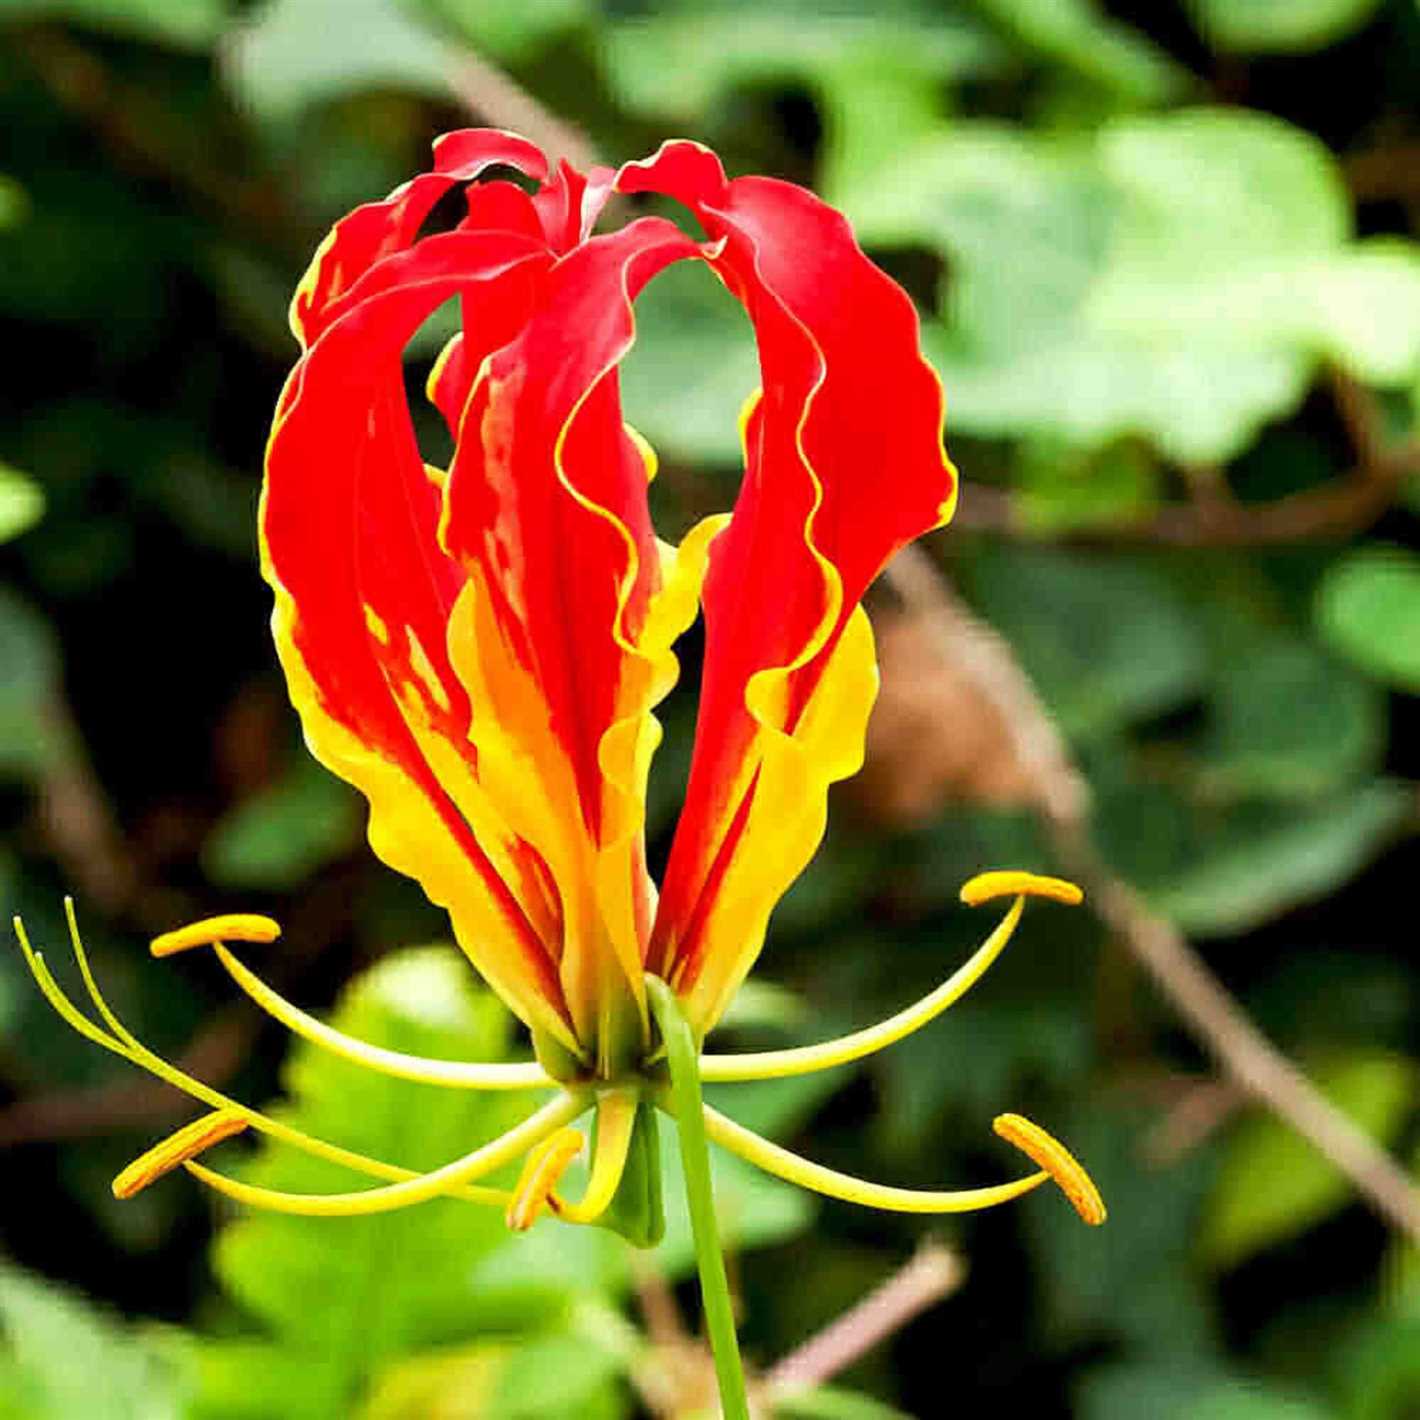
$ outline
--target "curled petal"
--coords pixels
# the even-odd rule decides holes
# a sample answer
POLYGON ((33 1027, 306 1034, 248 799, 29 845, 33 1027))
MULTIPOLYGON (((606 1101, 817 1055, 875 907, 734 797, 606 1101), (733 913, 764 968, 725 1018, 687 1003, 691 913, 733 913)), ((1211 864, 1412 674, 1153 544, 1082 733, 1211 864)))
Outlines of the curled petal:
POLYGON ((401 350, 428 313, 453 294, 478 303, 491 324, 513 329, 527 314, 530 275, 551 257, 514 233, 455 233, 431 237, 378 263, 337 302, 341 311, 302 358, 287 384, 269 446, 261 516, 263 573, 277 595, 273 626, 288 684, 313 753, 371 800, 371 846, 392 866, 417 878, 433 900, 449 909, 460 944, 516 1012, 576 1048, 547 938, 556 915, 538 857, 514 837, 477 792, 475 756, 468 738, 470 704, 445 650, 449 615, 465 579, 436 542, 441 490, 425 474, 404 396, 401 350))
POLYGON ((770 909, 820 841, 826 785, 857 769, 872 688, 836 657, 866 586, 899 547, 950 516, 956 481, 941 444, 943 408, 940 384, 920 353, 916 314, 906 294, 862 254, 842 216, 800 187, 766 178, 726 179, 713 153, 679 141, 618 173, 617 190, 663 192, 689 205, 715 244, 706 257, 752 319, 759 348, 763 388, 745 416, 746 474, 728 529, 715 545, 704 591, 706 646, 700 714, 685 806, 668 865, 648 966, 699 996, 693 1019, 706 1030, 757 951, 770 909), (778 859, 737 902, 738 928, 706 898, 728 889, 734 870, 735 859, 778 859), (805 794, 786 832, 756 800, 784 805, 805 794), (818 691, 837 669, 842 683, 819 700, 818 691), (707 971, 721 980, 697 984, 707 971))
POLYGON ((645 771, 657 733, 649 710, 668 690, 677 672, 669 641, 693 618, 703 560, 698 543, 664 575, 646 501, 647 466, 637 441, 622 422, 616 368, 634 338, 631 300, 657 270, 700 249, 668 222, 648 218, 612 235, 587 240, 549 270, 536 310, 515 339, 485 357, 462 415, 458 446, 448 480, 442 539, 468 581, 452 613, 448 642, 452 663, 474 707, 470 732, 478 757, 480 782, 513 832, 538 850, 557 886, 563 923, 560 977, 582 1038, 610 1039, 629 1024, 596 1018, 608 1002, 639 1000, 642 947, 649 925, 650 893, 640 843, 645 771))

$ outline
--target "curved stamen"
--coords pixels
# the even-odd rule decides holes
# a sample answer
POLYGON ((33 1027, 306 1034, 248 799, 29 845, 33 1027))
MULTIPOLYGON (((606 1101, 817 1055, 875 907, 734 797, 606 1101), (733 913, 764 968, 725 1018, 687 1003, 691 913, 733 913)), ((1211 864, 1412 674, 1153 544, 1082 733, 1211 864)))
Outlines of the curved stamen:
POLYGON ((1020 1115, 1007 1113, 999 1116, 992 1122, 996 1134, 1013 1144, 1049 1173, 1084 1222, 1093 1226, 1103 1224, 1107 1217, 1107 1210, 1099 1191, 1087 1171, 1060 1141, 1036 1124, 1020 1115))
POLYGON ((115 1177, 111 1186, 114 1197, 121 1200, 129 1199, 183 1163, 221 1142, 246 1130, 247 1122, 238 1112, 219 1109, 190 1122, 142 1154, 115 1177))
POLYGON ((1003 1184, 970 1190, 948 1191, 918 1190, 877 1184, 810 1162, 747 1129, 706 1105, 704 1111, 706 1132, 715 1142, 765 1171, 794 1184, 840 1200, 888 1211, 929 1214, 957 1213, 983 1209, 1012 1200, 1040 1186, 1051 1178, 1051 1173, 1044 1171, 1003 1184))
POLYGON ((587 1102, 584 1096, 567 1093, 548 1103, 535 1114, 486 1145, 437 1169, 385 1187, 347 1193, 325 1194, 288 1193, 238 1182, 192 1161, 183 1164, 187 1171, 222 1194, 252 1207, 301 1216, 365 1216, 398 1210, 440 1196, 453 1186, 471 1182, 518 1158, 585 1110, 587 1102))
MULTIPOLYGON (((230 1110, 240 1115, 251 1128, 310 1155, 367 1175, 391 1181, 402 1181, 420 1176, 415 1172, 323 1141, 241 1104, 181 1070, 150 1051, 126 1029, 99 992, 75 926, 70 933, 78 944, 77 959, 96 1006, 119 1038, 115 1040, 83 1015, 58 985, 41 954, 31 946, 21 918, 12 921, 28 966, 43 994, 57 1014, 80 1035, 215 1110, 230 1110)), ((508 1197, 505 1192, 468 1186, 452 1194, 466 1201, 503 1207, 508 1197)))
POLYGON ((923 1027, 961 998, 991 966, 1009 941, 1021 917, 1025 902, 1022 895, 974 955, 940 986, 924 998, 881 1023, 819 1045, 753 1053, 700 1056, 701 1080, 711 1083, 777 1078, 809 1073, 854 1061, 886 1048, 923 1027))
POLYGON ((621 1182, 628 1158, 637 1108, 637 1094, 633 1091, 616 1090, 605 1093, 598 1098, 596 1130, 591 1172, 583 1198, 571 1203, 553 1193, 548 1200, 554 1212, 565 1221, 573 1223, 591 1223, 600 1217, 610 1205, 621 1182))
POLYGON ((585 1145, 585 1136, 574 1128, 562 1128, 527 1153, 518 1183, 513 1191, 505 1216, 506 1226, 513 1231, 526 1231, 536 1221, 568 1167, 585 1145))
POLYGON ((372 1045, 340 1032, 285 999, 250 970, 221 942, 212 942, 213 951, 234 982, 260 1007, 296 1034, 340 1057, 386 1075, 418 1082, 463 1089, 514 1090, 557 1085, 537 1062, 509 1062, 473 1063, 433 1059, 372 1045))
POLYGON ((150 952, 156 958, 162 958, 202 946, 213 945, 219 941, 241 941, 268 944, 280 936, 280 925, 272 918, 259 914, 240 913, 210 917, 160 935, 150 942, 150 952))

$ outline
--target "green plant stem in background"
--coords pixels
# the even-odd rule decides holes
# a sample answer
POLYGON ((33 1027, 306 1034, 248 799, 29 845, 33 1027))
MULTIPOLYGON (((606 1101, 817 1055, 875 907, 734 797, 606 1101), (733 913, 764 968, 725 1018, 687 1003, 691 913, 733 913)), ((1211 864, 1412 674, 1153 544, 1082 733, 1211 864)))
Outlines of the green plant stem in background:
POLYGON ((649 1001, 664 1040, 671 1079, 673 1111, 678 1127, 684 1177, 707 1331, 711 1345, 725 1420, 749 1420, 749 1411, 724 1259, 719 1241, 706 1136, 696 1042, 671 989, 661 979, 648 974, 646 984, 649 1001))

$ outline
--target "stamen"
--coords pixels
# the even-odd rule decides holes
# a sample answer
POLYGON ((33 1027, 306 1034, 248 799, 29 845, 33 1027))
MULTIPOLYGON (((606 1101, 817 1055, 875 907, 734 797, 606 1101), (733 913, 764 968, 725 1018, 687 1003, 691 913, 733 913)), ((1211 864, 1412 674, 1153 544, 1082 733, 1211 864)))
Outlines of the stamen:
POLYGON ((554 1190, 568 1167, 581 1151, 586 1141, 581 1132, 572 1128, 562 1128, 529 1152, 505 1215, 507 1227, 514 1231, 525 1231, 532 1226, 550 1200, 554 1190))
POLYGON ((148 1150, 119 1173, 112 1182, 112 1191, 116 1199, 127 1200, 183 1163, 221 1142, 245 1131, 248 1123, 239 1112, 228 1110, 218 1110, 196 1119, 148 1150))
POLYGON ((162 934, 152 940, 149 951, 156 958, 167 957, 196 947, 209 946, 221 941, 242 941, 268 944, 280 936, 280 925, 269 917, 258 914, 237 913, 210 917, 162 934))
POLYGON ((700 1063, 702 1081, 713 1083, 778 1078, 809 1073, 857 1060, 888 1047, 929 1023, 956 1002, 982 977, 1006 946, 1021 918, 1025 900, 1019 896, 999 925, 966 963, 929 995, 881 1023, 819 1045, 753 1053, 701 1056, 700 1063))
MULTIPOLYGON (((75 955, 91 998, 115 1034, 111 1037, 83 1015, 58 985, 41 953, 31 946, 21 918, 12 919, 26 962, 42 993, 58 1015, 80 1035, 215 1110, 229 1110, 241 1116, 251 1128, 311 1155, 359 1173, 397 1183, 419 1177, 415 1171, 380 1161, 319 1139, 243 1105, 175 1067, 144 1046, 123 1025, 100 992, 79 936, 71 898, 65 901, 75 955)), ((470 1202, 504 1204, 507 1195, 467 1185, 451 1191, 451 1195, 470 1202)))
POLYGON ((584 1111, 588 1101, 580 1094, 565 1093, 495 1140, 442 1167, 395 1184, 363 1191, 329 1194, 290 1193, 242 1183, 215 1172, 192 1160, 183 1165, 189 1172, 220 1193, 253 1207, 300 1216, 365 1216, 398 1210, 451 1192, 455 1186, 467 1184, 520 1157, 584 1111))
POLYGON ((213 943, 214 953, 233 980, 255 1003, 296 1034, 341 1057, 386 1075, 430 1084, 469 1089, 510 1090, 555 1086, 554 1082, 537 1062, 504 1062, 476 1063, 431 1059, 368 1044, 332 1028, 291 1003, 253 973, 221 943, 213 943))
POLYGON ((756 1166, 791 1183, 834 1198, 887 1211, 926 1214, 958 1213, 983 1209, 1015 1199, 1050 1180, 1048 1170, 1000 1185, 970 1190, 948 1191, 915 1190, 872 1183, 808 1161, 747 1129, 708 1106, 704 1107, 705 1130, 712 1140, 756 1166))
POLYGON ((1084 896, 1082 889, 1068 880, 1016 870, 997 870, 976 875, 963 885, 960 891, 960 901, 969 906, 977 906, 999 897, 1016 895, 1042 897, 1073 906, 1081 904, 1084 896))
POLYGON ((565 1221, 584 1224, 593 1222, 601 1216, 611 1204, 624 1174, 635 1123, 638 1100, 634 1091, 607 1091, 599 1098, 591 1173, 584 1196, 575 1203, 565 1201, 554 1193, 547 1199, 553 1211, 565 1221))
POLYGON ((1106 1221, 1107 1210, 1099 1191, 1087 1172, 1062 1143, 1039 1126, 1019 1115, 1008 1113, 998 1116, 993 1122, 994 1131, 1001 1137, 1014 1145, 1044 1169, 1055 1181, 1079 1215, 1088 1225, 1097 1226, 1106 1221))

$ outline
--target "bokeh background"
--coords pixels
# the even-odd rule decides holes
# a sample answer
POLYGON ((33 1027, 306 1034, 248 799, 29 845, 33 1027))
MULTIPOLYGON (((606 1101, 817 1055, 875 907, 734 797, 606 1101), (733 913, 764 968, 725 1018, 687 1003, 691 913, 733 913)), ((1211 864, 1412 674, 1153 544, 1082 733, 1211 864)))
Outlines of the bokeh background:
MULTIPOLYGON (((1004 1403, 1083 1420, 1411 1420, 1420 1414, 1420 1277, 1407 1175, 1420 1164, 1420 1021, 1415 954, 1420 682, 1420 9, 1413 0, 888 0, 873 4, 709 0, 0 0, 0 891, 71 986, 60 900, 74 893, 101 978, 138 1034, 225 1088, 365 1150, 432 1166, 500 1128, 514 1104, 362 1079, 264 1024, 207 960, 149 961, 145 938, 186 918, 234 908, 273 911, 287 931, 259 966, 288 995, 389 1046, 480 1058, 525 1048, 447 946, 441 917, 367 852, 359 803, 306 757, 274 663, 252 532, 267 419, 295 349, 283 321, 290 289, 330 221, 424 166, 432 135, 474 121, 522 129, 560 153, 619 162, 678 135, 715 145, 729 167, 807 182, 850 214, 865 245, 914 295, 949 398, 949 444, 966 480, 959 517, 873 595, 886 681, 863 777, 837 794, 825 847, 783 907, 723 1042, 788 1044, 871 1021, 939 981, 986 930, 954 897, 962 879, 991 865, 1076 871, 1092 893, 1084 910, 1037 904, 1002 963, 949 1017, 863 1067, 733 1095, 731 1113, 828 1163, 908 1185, 987 1183, 1017 1166, 989 1129, 1002 1108, 1039 1117, 1090 1163, 1112 1207, 1108 1227, 1086 1231, 1057 1195, 941 1225, 822 1204, 719 1160, 747 1355, 767 1369, 892 1276, 930 1239, 940 1297, 875 1340, 859 1316, 816 1390, 775 1412, 840 1420, 980 1415, 1004 1403), (1279 1073, 1257 1030, 1304 1074, 1279 1073)), ((705 1403, 684 1219, 658 1253, 634 1258, 610 1235, 548 1223, 511 1241, 496 1218, 446 1202, 387 1219, 322 1223, 238 1217, 180 1176, 116 1205, 109 1178, 192 1106, 71 1035, 47 1010, 13 949, 0 956, 0 1414, 34 1420, 512 1420, 690 1414, 705 1403)), ((748 326, 705 273, 678 267, 647 291, 625 380, 628 416, 661 451, 657 515, 669 536, 734 497, 737 408, 756 380, 748 326)), ((694 721, 694 637, 652 790, 651 839, 663 854, 694 721)), ((252 1174, 290 1183, 305 1166, 250 1148, 252 1174)), ((411 351, 411 379, 439 345, 432 329, 411 351)))

